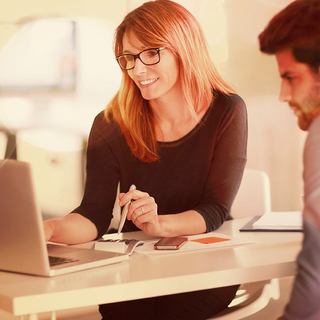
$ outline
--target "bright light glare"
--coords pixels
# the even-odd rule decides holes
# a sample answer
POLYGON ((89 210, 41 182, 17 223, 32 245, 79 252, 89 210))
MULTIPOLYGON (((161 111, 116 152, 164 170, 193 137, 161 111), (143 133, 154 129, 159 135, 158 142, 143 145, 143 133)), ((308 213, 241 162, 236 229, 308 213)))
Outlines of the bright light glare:
POLYGON ((25 26, 9 44, 0 55, 0 86, 7 87, 20 87, 24 88, 37 87, 49 87, 60 86, 65 72, 63 69, 66 60, 72 59, 73 50, 72 45, 72 23, 67 20, 61 20, 58 24, 56 19, 46 19, 30 23, 25 26))

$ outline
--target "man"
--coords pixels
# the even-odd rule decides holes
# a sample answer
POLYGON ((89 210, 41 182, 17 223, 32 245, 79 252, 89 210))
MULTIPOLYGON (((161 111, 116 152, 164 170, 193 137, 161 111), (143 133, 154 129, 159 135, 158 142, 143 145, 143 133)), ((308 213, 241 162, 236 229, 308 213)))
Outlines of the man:
POLYGON ((290 300, 285 309, 281 320, 320 320, 320 314, 320 0, 295 0, 273 18, 259 37, 261 51, 268 54, 274 54, 277 60, 280 75, 282 79, 280 100, 287 102, 298 119, 298 124, 301 129, 308 131, 304 152, 304 171, 303 175, 304 183, 304 202, 303 219, 304 237, 302 249, 297 259, 298 267, 298 273, 294 283, 290 300))

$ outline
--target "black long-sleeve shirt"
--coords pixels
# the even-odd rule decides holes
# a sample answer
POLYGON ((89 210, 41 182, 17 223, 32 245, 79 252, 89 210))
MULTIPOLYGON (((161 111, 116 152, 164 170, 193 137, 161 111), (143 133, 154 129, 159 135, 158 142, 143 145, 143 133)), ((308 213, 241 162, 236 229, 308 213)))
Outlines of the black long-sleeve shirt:
MULTIPOLYGON (((247 135, 247 120, 245 104, 239 96, 218 94, 197 126, 181 139, 173 142, 159 142, 160 157, 159 161, 148 163, 142 162, 132 154, 118 125, 115 121, 106 122, 103 112, 97 115, 93 124, 88 142, 87 157, 87 177, 84 196, 81 205, 73 211, 78 213, 90 219, 97 226, 99 238, 105 233, 110 223, 117 190, 118 183, 120 182, 120 192, 127 192, 131 184, 135 184, 138 190, 149 193, 155 200, 158 206, 158 214, 174 214, 189 210, 195 210, 201 214, 206 223, 208 233, 220 227, 227 217, 241 181, 246 159, 247 135)), ((132 222, 127 220, 122 232, 138 230, 132 222)))

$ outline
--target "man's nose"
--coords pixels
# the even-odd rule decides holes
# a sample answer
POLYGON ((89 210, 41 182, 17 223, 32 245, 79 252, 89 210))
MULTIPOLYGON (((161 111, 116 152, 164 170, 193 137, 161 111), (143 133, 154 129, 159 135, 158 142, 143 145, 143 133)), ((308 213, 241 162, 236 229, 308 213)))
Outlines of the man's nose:
POLYGON ((290 86, 283 81, 282 80, 281 87, 279 96, 279 100, 282 102, 288 102, 290 101, 292 97, 291 94, 291 90, 290 86))

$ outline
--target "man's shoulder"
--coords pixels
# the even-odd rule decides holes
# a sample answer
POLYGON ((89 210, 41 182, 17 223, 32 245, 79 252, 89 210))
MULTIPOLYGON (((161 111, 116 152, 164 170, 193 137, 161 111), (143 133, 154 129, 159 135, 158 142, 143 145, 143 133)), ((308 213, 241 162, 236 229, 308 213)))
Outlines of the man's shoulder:
POLYGON ((308 131, 310 132, 308 133, 319 132, 320 130, 320 115, 318 115, 318 116, 314 118, 310 126, 308 131))

